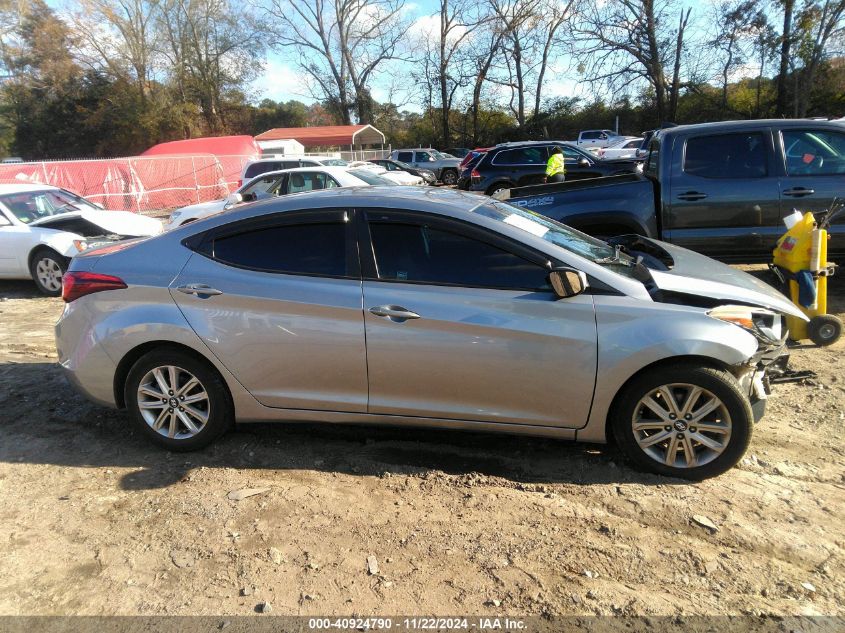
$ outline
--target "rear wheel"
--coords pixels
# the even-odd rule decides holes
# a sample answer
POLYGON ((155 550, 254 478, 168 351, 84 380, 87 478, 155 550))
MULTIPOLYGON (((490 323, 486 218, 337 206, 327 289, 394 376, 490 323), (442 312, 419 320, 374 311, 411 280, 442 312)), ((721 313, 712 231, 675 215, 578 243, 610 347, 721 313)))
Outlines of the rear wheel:
POLYGON ((49 248, 40 248, 33 255, 30 262, 30 273, 40 292, 48 296, 60 296, 62 291, 62 277, 66 271, 69 263, 69 259, 60 255, 55 251, 49 248))
POLYGON ((452 186, 456 184, 458 179, 458 173, 454 170, 449 169, 443 171, 441 176, 441 180, 443 184, 448 186, 452 186))
POLYGON ((753 417, 750 403, 731 374, 723 370, 678 363, 656 368, 634 379, 619 396, 611 414, 610 426, 614 437, 626 457, 636 466, 655 473, 692 480, 699 480, 718 475, 732 468, 746 451, 752 435, 753 417))
POLYGON ((178 350, 160 349, 148 353, 139 359, 129 372, 125 386, 125 401, 130 414, 141 432, 154 442, 170 450, 187 451, 201 448, 211 443, 233 425, 233 408, 227 387, 215 370, 206 363, 178 350))
POLYGON ((485 193, 489 196, 492 196, 502 191, 510 189, 510 187, 505 183, 497 183, 488 188, 485 193))

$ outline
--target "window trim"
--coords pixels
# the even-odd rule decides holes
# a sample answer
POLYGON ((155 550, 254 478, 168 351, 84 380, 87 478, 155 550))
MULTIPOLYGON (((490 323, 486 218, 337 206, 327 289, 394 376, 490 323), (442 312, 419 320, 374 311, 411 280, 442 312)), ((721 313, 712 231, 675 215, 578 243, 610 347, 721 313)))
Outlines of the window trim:
POLYGON ((789 127, 787 128, 778 128, 777 132, 778 145, 778 149, 782 163, 783 175, 788 178, 806 178, 829 177, 843 177, 844 173, 819 173, 797 174, 790 174, 788 167, 788 158, 786 152, 786 147, 785 140, 783 136, 784 132, 819 132, 833 134, 840 134, 845 136, 845 129, 841 130, 833 129, 826 127, 818 127, 814 128, 810 127, 789 127))
POLYGON ((361 280, 361 267, 356 230, 356 214, 354 210, 331 208, 325 209, 288 211, 227 223, 187 237, 181 243, 195 253, 213 261, 220 265, 238 269, 289 277, 312 277, 321 278, 361 280), (216 239, 234 236, 259 230, 288 226, 342 223, 345 227, 346 264, 348 275, 330 275, 319 273, 293 272, 272 270, 243 265, 218 259, 207 248, 216 239), (344 213, 347 218, 344 222, 344 213))
POLYGON ((550 273, 555 266, 562 263, 513 239, 467 221, 427 213, 399 209, 377 208, 361 208, 357 214, 358 238, 360 249, 361 277, 364 281, 429 286, 494 290, 514 292, 549 293, 554 294, 553 289, 501 287, 482 285, 466 285, 453 283, 379 278, 378 274, 373 242, 370 232, 370 213, 390 216, 384 223, 407 224, 424 224, 438 230, 457 234, 464 237, 482 242, 505 251, 530 263, 545 269, 550 273))

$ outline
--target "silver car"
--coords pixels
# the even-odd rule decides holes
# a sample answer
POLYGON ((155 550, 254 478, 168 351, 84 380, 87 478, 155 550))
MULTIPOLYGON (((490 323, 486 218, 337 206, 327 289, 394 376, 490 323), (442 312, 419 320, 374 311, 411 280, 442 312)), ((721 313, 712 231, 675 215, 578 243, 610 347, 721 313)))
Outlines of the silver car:
POLYGON ((493 431, 593 442, 614 440, 635 466, 668 475, 698 480, 724 472, 741 459, 765 403, 769 373, 784 362, 784 314, 801 315, 791 303, 763 282, 703 256, 659 242, 633 238, 611 246, 530 211, 476 195, 419 187, 324 190, 258 202, 157 236, 86 252, 74 258, 64 281, 66 308, 56 327, 59 361, 74 384, 94 402, 125 409, 142 433, 167 449, 188 450, 205 446, 239 421, 368 423, 493 431))

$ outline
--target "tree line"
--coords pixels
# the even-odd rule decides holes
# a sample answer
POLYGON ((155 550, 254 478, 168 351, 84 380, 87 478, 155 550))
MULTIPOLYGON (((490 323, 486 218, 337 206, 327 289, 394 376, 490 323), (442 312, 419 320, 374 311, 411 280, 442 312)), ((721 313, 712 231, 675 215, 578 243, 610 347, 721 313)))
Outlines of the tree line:
POLYGON ((160 141, 232 133, 256 134, 272 127, 372 123, 387 134, 389 143, 479 146, 504 140, 569 137, 584 127, 612 127, 618 116, 624 132, 636 133, 668 121, 680 123, 737 118, 845 115, 845 0, 720 0, 694 7, 677 0, 437 0, 430 15, 414 15, 405 0, 73 0, 57 11, 41 0, 0 0, 0 154, 37 158, 132 155, 160 141), (280 57, 296 74, 296 85, 287 89, 310 97, 311 104, 257 100, 251 87, 270 54, 280 57))

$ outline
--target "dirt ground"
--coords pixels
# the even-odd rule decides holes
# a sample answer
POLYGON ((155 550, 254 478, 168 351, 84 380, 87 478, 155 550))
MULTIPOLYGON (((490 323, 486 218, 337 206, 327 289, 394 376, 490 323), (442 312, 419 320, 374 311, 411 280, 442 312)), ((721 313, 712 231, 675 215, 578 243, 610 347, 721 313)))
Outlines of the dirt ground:
MULTIPOLYGON (((0 293, 0 615, 254 614, 259 603, 270 602, 273 614, 511 614, 555 616, 577 614, 680 615, 845 615, 845 370, 845 340, 826 350, 802 345, 793 349, 793 367, 818 371, 818 380, 777 386, 742 465, 720 477, 696 485, 637 473, 624 464, 613 449, 554 441, 461 433, 316 425, 245 425, 206 451, 179 456, 154 448, 128 426, 125 414, 90 405, 67 384, 57 368, 52 328, 62 309, 61 300, 39 297, 29 282, 3 282, 0 293), (260 488, 258 494, 235 501, 230 492, 260 488), (709 518, 716 531, 696 523, 693 515, 709 518), (367 567, 371 555, 378 569, 367 567)), ((832 280, 832 310, 845 317, 845 275, 832 280)))

